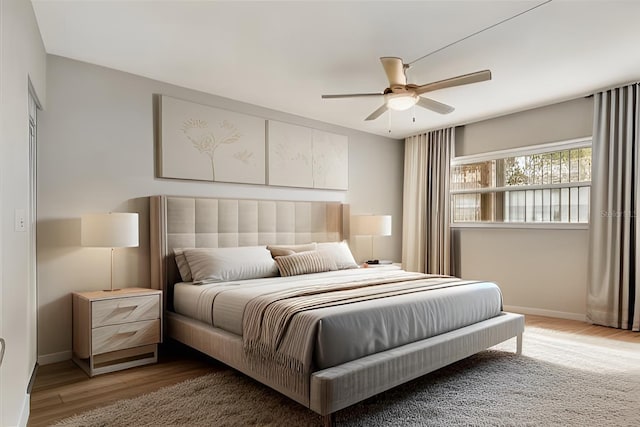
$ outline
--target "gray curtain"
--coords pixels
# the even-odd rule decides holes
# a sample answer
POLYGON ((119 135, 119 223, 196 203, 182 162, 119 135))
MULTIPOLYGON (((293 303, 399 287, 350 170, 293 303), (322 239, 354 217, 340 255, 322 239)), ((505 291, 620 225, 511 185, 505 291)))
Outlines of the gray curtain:
POLYGON ((405 143, 404 183, 403 196, 403 241, 402 252, 403 266, 405 270, 423 272, 434 274, 453 274, 452 267, 449 192, 450 164, 455 132, 453 128, 434 131, 406 138, 405 143))
POLYGON ((640 287, 637 267, 640 263, 639 225, 640 205, 639 179, 640 107, 640 85, 635 84, 595 94, 591 201, 587 317, 592 323, 624 329, 640 330, 640 287))

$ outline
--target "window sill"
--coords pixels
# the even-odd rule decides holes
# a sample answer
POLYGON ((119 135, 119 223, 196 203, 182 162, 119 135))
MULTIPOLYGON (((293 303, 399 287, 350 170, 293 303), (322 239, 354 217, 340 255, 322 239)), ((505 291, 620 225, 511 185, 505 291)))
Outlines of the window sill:
POLYGON ((450 227, 455 229, 457 228, 462 229, 466 228, 493 229, 541 229, 564 230, 589 230, 589 223, 518 223, 510 222, 512 223, 496 222, 467 222, 465 223, 451 223, 450 227))

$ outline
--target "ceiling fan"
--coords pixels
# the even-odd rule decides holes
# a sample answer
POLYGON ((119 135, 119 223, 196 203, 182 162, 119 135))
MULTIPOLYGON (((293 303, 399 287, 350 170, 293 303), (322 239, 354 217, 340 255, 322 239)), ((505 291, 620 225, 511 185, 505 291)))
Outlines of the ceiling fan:
POLYGON ((397 57, 381 57, 380 60, 389 81, 389 86, 383 92, 373 93, 322 95, 322 99, 330 99, 358 97, 384 96, 385 103, 364 120, 373 120, 377 118, 389 109, 402 111, 416 105, 441 114, 447 114, 454 111, 454 107, 439 102, 432 99, 420 97, 422 94, 445 88, 485 81, 491 79, 491 70, 484 70, 422 85, 408 84, 405 72, 409 65, 403 63, 402 59, 397 57))

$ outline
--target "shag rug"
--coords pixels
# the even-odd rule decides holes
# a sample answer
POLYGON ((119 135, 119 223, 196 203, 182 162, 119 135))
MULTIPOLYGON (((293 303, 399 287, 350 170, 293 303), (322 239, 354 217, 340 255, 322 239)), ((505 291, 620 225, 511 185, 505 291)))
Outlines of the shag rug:
MULTIPOLYGON (((335 417, 337 426, 636 426, 640 426, 640 344, 570 334, 529 327, 525 333, 523 355, 516 357, 514 339, 338 412, 335 417)), ((230 369, 186 381, 137 398, 125 400, 58 422, 58 426, 315 426, 321 425, 321 417, 309 410, 245 376, 230 369)))

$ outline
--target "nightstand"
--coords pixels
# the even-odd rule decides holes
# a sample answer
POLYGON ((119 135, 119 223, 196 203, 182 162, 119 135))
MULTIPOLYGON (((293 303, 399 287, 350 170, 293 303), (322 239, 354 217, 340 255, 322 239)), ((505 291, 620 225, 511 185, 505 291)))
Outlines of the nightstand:
POLYGON ((125 288, 115 291, 73 292, 73 361, 77 364, 90 376, 157 362, 157 344, 162 341, 162 293, 158 290, 142 288, 125 288))

